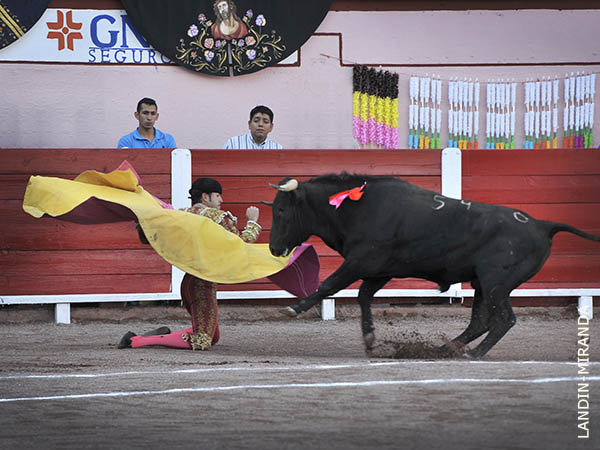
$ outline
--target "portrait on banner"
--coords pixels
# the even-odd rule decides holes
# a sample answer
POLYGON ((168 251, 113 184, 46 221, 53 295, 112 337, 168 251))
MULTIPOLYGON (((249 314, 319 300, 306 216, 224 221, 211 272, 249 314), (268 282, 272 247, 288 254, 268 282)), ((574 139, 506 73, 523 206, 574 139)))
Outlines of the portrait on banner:
POLYGON ((331 0, 305 0, 301 2, 274 2, 262 0, 180 0, 176 2, 164 0, 122 0, 129 16, 135 26, 153 47, 172 61, 196 72, 213 75, 228 76, 252 73, 279 63, 296 51, 312 34, 325 17, 331 4, 331 0))

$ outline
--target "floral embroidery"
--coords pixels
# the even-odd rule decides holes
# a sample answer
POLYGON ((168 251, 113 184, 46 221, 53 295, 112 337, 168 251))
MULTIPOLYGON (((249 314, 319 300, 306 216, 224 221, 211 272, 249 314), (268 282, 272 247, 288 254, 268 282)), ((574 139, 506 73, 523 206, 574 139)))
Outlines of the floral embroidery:
POLYGON ((282 37, 274 30, 264 33, 263 29, 267 23, 267 18, 262 14, 258 14, 254 20, 254 13, 250 8, 239 21, 240 30, 248 31, 245 35, 239 35, 242 31, 230 39, 222 39, 222 36, 217 37, 213 35, 214 29, 212 20, 207 20, 206 14, 200 13, 197 18, 198 22, 190 25, 187 31, 188 38, 181 38, 176 49, 176 56, 178 60, 197 71, 204 71, 209 73, 226 75, 229 69, 228 64, 228 50, 231 55, 234 72, 240 73, 265 67, 270 63, 280 60, 286 48, 282 41, 282 37))
POLYGON ((266 25, 266 21, 265 17, 261 14, 258 16, 257 17, 255 22, 257 26, 261 27, 266 25))
POLYGON ((204 333, 192 334, 194 333, 184 333, 182 336, 183 340, 191 344, 193 350, 207 350, 211 348, 211 342, 212 340, 208 334, 204 333))
POLYGON ((189 29, 188 30, 188 36, 193 37, 197 36, 199 32, 198 27, 195 25, 191 25, 189 29))

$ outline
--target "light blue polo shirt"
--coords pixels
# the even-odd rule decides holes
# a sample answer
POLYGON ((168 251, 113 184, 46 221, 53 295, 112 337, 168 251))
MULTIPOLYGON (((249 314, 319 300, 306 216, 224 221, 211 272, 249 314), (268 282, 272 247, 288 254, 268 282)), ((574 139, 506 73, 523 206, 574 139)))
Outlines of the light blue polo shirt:
POLYGON ((175 140, 172 135, 163 132, 155 128, 155 135, 152 142, 140 135, 137 127, 135 130, 119 139, 117 148, 122 148, 176 148, 175 140))

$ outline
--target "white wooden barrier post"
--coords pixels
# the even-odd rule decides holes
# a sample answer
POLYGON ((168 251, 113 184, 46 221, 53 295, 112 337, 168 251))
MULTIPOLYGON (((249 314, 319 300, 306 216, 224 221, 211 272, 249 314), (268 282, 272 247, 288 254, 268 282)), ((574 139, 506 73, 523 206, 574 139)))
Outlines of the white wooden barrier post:
POLYGON ((70 303, 57 303, 55 306, 55 323, 60 324, 71 324, 70 303))
MULTIPOLYGON (((461 151, 457 148, 447 148, 442 151, 441 166, 441 192, 443 196, 455 199, 462 199, 462 158, 461 151)), ((455 291, 454 297, 459 297, 459 293, 462 287, 461 283, 457 283, 450 286, 449 292, 455 291)))
POLYGON ((335 320, 335 300, 332 298, 322 299, 321 306, 321 320, 335 320))
MULTIPOLYGON (((191 157, 191 152, 187 149, 174 149, 171 154, 171 200, 172 206, 176 209, 186 208, 191 206, 191 201, 189 198, 189 191, 191 187, 192 170, 191 157)), ((180 286, 184 276, 185 272, 172 265, 171 284, 171 292, 175 295, 180 296, 180 286)))

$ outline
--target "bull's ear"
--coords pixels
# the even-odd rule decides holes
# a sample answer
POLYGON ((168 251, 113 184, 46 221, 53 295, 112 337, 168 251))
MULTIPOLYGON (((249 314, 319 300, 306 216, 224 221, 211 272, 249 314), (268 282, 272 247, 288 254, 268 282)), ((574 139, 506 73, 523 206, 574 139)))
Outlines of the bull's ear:
POLYGON ((260 201, 263 205, 264 204, 271 207, 273 206, 273 202, 270 202, 262 200, 260 201))

